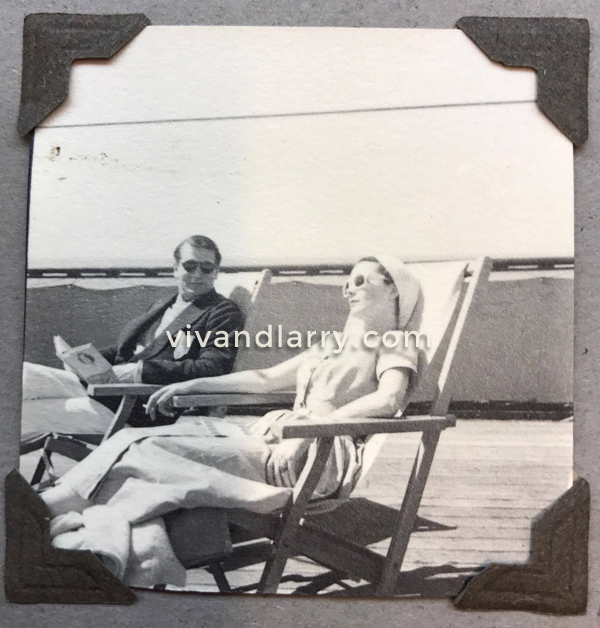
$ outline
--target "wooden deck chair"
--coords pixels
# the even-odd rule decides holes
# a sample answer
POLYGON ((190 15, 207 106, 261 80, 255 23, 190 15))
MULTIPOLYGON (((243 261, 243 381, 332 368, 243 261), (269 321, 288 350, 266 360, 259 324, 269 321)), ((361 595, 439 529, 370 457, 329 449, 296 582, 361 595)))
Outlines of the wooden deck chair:
MULTIPOLYGON (((28 451, 42 447, 42 453, 30 483, 39 489, 53 484, 57 478, 52 466, 52 454, 56 453, 77 461, 83 460, 95 447, 125 426, 137 400, 141 398, 147 398, 163 386, 158 385, 144 384, 103 384, 101 385, 89 385, 87 390, 90 397, 122 397, 121 401, 112 421, 104 434, 69 434, 50 432, 40 437, 39 444, 33 442, 33 449, 30 444, 28 451), (44 480, 46 473, 50 478, 44 480)), ((246 322, 255 320, 252 314, 253 309, 271 280, 271 273, 268 269, 258 273, 248 273, 245 277, 224 275, 219 279, 219 290, 237 304, 246 322)), ((236 362, 233 367, 235 371, 238 360, 236 355, 236 362)), ((28 453, 27 450, 20 453, 28 453)))
MULTIPOLYGON (((317 446, 313 457, 307 463, 288 503, 283 512, 263 515, 241 510, 226 511, 227 523, 238 533, 231 538, 244 544, 239 548, 224 548, 219 558, 212 552, 202 555, 206 548, 194 524, 194 511, 181 512, 168 522, 169 534, 174 550, 186 568, 207 567, 214 577, 221 591, 231 591, 225 572, 266 560, 261 580, 255 588, 261 593, 276 593, 288 558, 294 555, 303 555, 330 570, 328 584, 343 579, 367 580, 372 586, 370 592, 379 595, 390 595, 396 592, 404 555, 417 520, 418 510, 441 431, 456 424, 454 418, 448 414, 453 360, 464 328, 485 288, 491 268, 491 260, 483 258, 471 264, 467 273, 466 263, 454 262, 411 265, 411 269, 422 282, 425 301, 422 331, 429 334, 432 342, 426 356, 431 365, 428 376, 423 377, 417 393, 435 378, 435 389, 429 415, 389 419, 369 418, 330 422, 326 419, 295 422, 281 427, 281 438, 317 438, 317 446), (367 473, 388 433, 421 432, 422 436, 400 510, 390 508, 362 499, 310 501, 337 435, 369 436, 362 474, 367 473), (391 539, 387 555, 383 556, 365 547, 376 540, 364 534, 366 529, 391 539), (357 518, 353 503, 359 504, 364 514, 357 518)), ((294 395, 277 393, 273 395, 230 394, 181 396, 174 399, 175 406, 183 408, 206 403, 234 406, 291 400, 294 395)), ((214 511, 208 515, 216 525, 223 525, 223 511, 214 511)), ((312 325, 312 329, 337 329, 312 325)))

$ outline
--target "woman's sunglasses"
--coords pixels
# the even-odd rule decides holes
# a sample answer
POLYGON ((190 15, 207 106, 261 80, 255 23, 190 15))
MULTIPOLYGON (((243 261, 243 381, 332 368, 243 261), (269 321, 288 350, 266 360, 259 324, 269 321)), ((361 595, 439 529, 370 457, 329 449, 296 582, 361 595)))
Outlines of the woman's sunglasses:
POLYGON ((357 288, 361 287, 367 282, 374 284, 374 285, 378 283, 385 284, 389 284, 389 280, 382 276, 382 282, 377 282, 373 280, 373 277, 366 277, 362 274, 358 274, 352 279, 346 281, 342 287, 344 297, 348 297, 347 296, 348 291, 351 286, 357 288))
POLYGON ((193 273, 199 268, 203 274, 209 275, 215 271, 217 267, 215 264, 208 262, 200 262, 193 260, 187 260, 181 264, 184 269, 187 273, 193 273))

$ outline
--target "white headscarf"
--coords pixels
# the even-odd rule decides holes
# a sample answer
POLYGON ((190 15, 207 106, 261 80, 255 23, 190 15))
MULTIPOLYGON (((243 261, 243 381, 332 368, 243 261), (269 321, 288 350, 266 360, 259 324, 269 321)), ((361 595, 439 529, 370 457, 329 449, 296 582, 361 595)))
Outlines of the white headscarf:
POLYGON ((419 282, 400 259, 390 255, 379 255, 375 256, 378 261, 388 272, 392 278, 397 288, 399 301, 398 324, 398 329, 405 331, 418 331, 422 317, 423 301, 421 286, 419 282))

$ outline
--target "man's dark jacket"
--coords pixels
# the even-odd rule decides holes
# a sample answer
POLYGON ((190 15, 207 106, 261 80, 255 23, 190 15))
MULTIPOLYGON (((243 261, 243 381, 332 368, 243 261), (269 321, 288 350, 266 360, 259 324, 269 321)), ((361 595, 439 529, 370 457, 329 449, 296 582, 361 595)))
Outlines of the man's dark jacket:
MULTIPOLYGON (((116 344, 99 350, 112 365, 136 362, 143 359, 142 376, 143 383, 164 385, 204 377, 221 375, 231 372, 235 358, 234 333, 243 329, 243 318, 236 304, 219 294, 214 289, 194 301, 174 319, 168 327, 139 353, 134 355, 137 346, 146 331, 161 321, 166 310, 175 302, 177 295, 155 303, 145 313, 129 322, 122 331, 116 344), (223 334, 216 335, 218 331, 227 332, 229 347, 215 347, 215 341, 222 345, 223 334), (204 341, 209 330, 210 336, 202 348, 196 336, 196 331, 204 341), (166 331, 174 341, 181 330, 177 347, 172 346, 166 331), (192 341, 187 348, 187 334, 189 330, 192 341)), ((151 425, 143 408, 144 400, 138 400, 129 420, 129 425, 151 425)), ((119 398, 108 398, 104 403, 114 411, 118 406, 119 398)), ((156 421, 153 425, 162 424, 156 421)), ((166 419, 162 422, 172 422, 166 419)))

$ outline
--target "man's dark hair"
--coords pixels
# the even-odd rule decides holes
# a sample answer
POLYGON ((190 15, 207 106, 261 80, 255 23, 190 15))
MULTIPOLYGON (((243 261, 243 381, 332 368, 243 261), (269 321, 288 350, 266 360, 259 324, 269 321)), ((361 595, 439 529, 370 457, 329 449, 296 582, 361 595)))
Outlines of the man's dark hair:
POLYGON ((174 258, 176 263, 179 263, 181 259, 181 250, 185 245, 189 245, 195 249, 206 249, 214 252, 217 267, 220 266, 221 260, 221 255, 217 245, 213 240, 208 237, 200 235, 193 235, 186 239, 177 246, 174 252, 174 258))

